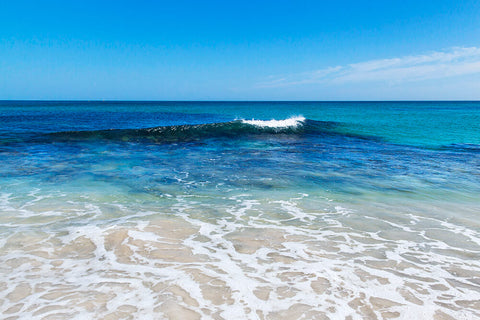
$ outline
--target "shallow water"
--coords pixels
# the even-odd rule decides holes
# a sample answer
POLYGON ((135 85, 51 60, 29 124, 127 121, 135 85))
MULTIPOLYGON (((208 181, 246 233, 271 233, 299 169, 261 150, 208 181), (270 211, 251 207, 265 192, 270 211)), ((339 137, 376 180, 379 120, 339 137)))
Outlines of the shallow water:
POLYGON ((0 311, 4 318, 41 319, 101 318, 106 319, 199 319, 387 319, 391 318, 476 319, 480 314, 480 103, 277 103, 1 102, 0 107, 0 296, 0 311))

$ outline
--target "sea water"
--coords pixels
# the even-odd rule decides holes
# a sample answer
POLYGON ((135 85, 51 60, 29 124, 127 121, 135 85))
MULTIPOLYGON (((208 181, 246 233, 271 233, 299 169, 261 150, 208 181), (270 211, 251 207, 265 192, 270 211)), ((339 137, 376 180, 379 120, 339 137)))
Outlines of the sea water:
POLYGON ((0 101, 0 312, 5 319, 338 319, 474 319, 480 317, 480 102, 64 102, 0 101))

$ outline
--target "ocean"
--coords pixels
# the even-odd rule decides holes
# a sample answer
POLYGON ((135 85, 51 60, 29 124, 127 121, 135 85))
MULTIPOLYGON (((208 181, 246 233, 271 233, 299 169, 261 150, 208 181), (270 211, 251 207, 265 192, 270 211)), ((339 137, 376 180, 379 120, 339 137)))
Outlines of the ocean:
POLYGON ((480 319, 480 102, 198 102, 0 101, 0 312, 4 319, 450 319, 480 319))

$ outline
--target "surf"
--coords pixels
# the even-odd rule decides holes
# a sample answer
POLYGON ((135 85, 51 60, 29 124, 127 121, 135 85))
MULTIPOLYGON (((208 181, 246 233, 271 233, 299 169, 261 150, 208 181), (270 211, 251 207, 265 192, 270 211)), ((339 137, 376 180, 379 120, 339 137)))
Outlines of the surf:
POLYGON ((160 143, 166 143, 190 141, 195 141, 212 138, 225 139, 239 139, 251 137, 271 136, 276 135, 300 135, 320 133, 329 131, 335 124, 328 122, 310 120, 299 116, 283 119, 261 120, 253 119, 249 120, 241 119, 237 119, 227 122, 196 124, 192 125, 190 124, 134 129, 116 129, 81 131, 66 131, 51 133, 47 137, 57 140, 93 140, 98 139, 132 141, 150 141, 160 143))
POLYGON ((241 119, 242 123, 252 125, 257 127, 266 128, 294 128, 300 126, 302 126, 305 122, 306 120, 307 119, 301 116, 296 116, 298 117, 293 117, 281 120, 276 120, 274 119, 266 121, 267 120, 254 120, 256 119, 248 120, 242 120, 241 119))

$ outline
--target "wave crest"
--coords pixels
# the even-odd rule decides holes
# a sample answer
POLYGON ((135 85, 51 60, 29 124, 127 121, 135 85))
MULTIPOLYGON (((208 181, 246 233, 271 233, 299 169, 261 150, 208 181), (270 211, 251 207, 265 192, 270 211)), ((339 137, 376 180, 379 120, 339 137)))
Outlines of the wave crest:
POLYGON ((298 117, 292 117, 287 119, 279 120, 272 119, 267 121, 263 120, 254 120, 256 119, 248 120, 241 120, 241 122, 247 124, 259 127, 278 128, 286 128, 297 127, 305 122, 305 118, 301 116, 296 116, 298 117))

